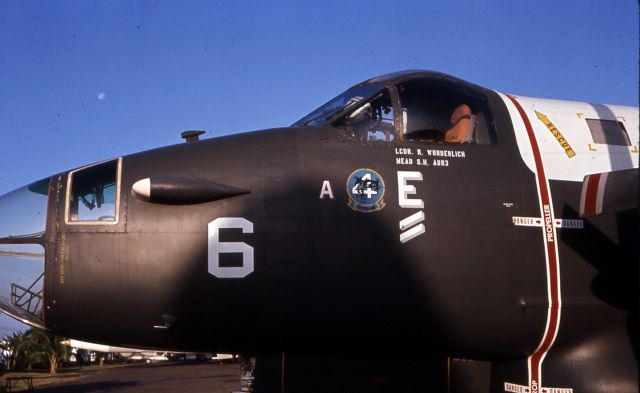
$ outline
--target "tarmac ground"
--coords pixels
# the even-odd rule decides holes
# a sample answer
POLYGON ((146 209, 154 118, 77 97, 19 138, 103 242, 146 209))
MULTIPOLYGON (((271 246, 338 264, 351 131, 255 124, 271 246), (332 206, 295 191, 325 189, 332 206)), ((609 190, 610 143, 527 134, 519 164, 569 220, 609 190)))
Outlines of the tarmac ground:
POLYGON ((183 362, 164 362, 145 365, 141 364, 107 369, 101 372, 65 383, 46 385, 36 389, 37 392, 56 393, 125 393, 158 392, 162 393, 185 392, 229 393, 240 390, 240 364, 219 364, 210 362, 202 363, 181 361, 183 362))

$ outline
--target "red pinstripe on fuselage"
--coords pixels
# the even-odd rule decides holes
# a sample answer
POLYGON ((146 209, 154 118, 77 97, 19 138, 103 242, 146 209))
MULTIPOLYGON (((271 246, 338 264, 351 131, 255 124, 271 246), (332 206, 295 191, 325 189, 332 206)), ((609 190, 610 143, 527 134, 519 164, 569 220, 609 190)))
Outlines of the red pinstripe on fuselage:
POLYGON ((540 211, 543 221, 543 239, 545 246, 548 297, 549 305, 545 331, 537 348, 528 358, 529 376, 529 389, 533 393, 537 392, 541 387, 541 367, 545 357, 555 341, 560 323, 561 307, 560 272, 556 238, 556 232, 554 224, 555 216, 548 181, 546 177, 541 154, 532 126, 526 113, 515 97, 507 95, 518 111, 526 128, 535 163, 536 175, 540 206, 540 211))

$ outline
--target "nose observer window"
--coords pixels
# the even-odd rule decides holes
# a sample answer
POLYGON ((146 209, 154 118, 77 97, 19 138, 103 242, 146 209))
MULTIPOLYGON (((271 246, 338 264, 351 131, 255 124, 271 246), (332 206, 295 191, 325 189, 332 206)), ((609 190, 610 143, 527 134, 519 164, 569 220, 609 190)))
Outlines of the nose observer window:
POLYGON ((68 181, 66 223, 71 224, 113 224, 118 223, 120 183, 120 159, 118 159, 71 171, 68 181))
POLYGON ((34 237, 40 237, 44 234, 46 223, 47 208, 49 185, 49 177, 13 191, 0 197, 0 239, 15 237, 19 238, 34 237))
POLYGON ((45 252, 42 246, 34 244, 0 244, 0 311, 33 326, 43 327, 42 318, 45 252))

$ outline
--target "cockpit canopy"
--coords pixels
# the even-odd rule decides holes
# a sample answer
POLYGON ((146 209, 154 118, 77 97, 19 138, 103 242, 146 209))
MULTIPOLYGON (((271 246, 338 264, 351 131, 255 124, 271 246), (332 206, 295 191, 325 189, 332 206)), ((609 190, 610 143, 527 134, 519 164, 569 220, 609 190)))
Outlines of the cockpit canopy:
POLYGON ((316 126, 331 126, 337 128, 346 138, 361 141, 378 141, 389 142, 396 139, 440 143, 462 143, 495 144, 495 131, 485 89, 445 75, 422 72, 404 72, 374 78, 352 87, 293 124, 297 127, 316 126))
POLYGON ((0 196, 0 240, 4 239, 6 240, 14 238, 39 238, 44 234, 46 222, 46 217, 49 189, 49 178, 46 178, 15 190, 4 195, 0 196))

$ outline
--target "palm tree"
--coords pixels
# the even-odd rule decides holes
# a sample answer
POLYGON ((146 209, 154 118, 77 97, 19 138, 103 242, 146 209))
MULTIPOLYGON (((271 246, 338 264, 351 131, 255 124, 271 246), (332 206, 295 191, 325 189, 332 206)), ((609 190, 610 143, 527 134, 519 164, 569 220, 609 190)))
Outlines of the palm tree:
POLYGON ((16 358, 21 357, 29 370, 34 363, 48 363, 51 375, 56 373, 61 361, 68 359, 69 351, 68 347, 61 344, 62 339, 52 334, 45 331, 34 329, 30 329, 21 335, 15 348, 16 358))
POLYGON ((56 373, 61 362, 68 360, 69 354, 69 348, 61 344, 62 340, 61 338, 42 330, 32 329, 25 333, 28 337, 29 348, 31 348, 30 355, 37 359, 42 355, 46 359, 49 364, 49 371, 52 375, 56 373))
POLYGON ((19 352, 21 344, 25 339, 24 334, 15 332, 8 336, 5 336, 2 340, 2 349, 4 353, 6 364, 7 370, 15 370, 19 356, 19 352))

